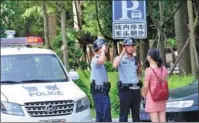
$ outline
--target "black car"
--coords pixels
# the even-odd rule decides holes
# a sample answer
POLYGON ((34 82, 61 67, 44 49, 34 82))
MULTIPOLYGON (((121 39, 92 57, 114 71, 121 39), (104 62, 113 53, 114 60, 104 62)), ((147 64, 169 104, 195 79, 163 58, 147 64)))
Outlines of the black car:
MULTIPOLYGON (((170 96, 167 102, 166 114, 167 122, 199 122, 199 113, 198 92, 198 80, 195 80, 194 82, 186 86, 179 88, 171 90, 170 91, 170 96)), ((141 121, 150 121, 150 119, 149 114, 144 111, 145 105, 144 101, 141 102, 140 115, 141 121)))

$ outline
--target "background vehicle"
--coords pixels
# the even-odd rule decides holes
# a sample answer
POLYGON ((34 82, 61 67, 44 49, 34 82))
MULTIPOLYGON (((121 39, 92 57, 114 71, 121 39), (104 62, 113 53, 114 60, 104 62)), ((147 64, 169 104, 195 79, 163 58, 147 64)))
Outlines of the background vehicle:
MULTIPOLYGON (((179 88, 171 90, 170 93, 170 97, 168 101, 167 102, 167 110, 166 108, 167 121, 180 122, 199 122, 199 109, 198 104, 199 106, 198 99, 198 80, 195 80, 194 82, 184 87, 179 88)), ((145 105, 145 104, 143 101, 141 104, 141 109, 140 116, 142 121, 150 121, 150 118, 148 114, 144 111, 145 105)))
POLYGON ((15 38, 9 37, 11 38, 2 38, 1 41, 1 121, 4 122, 90 122, 92 119, 90 113, 90 104, 89 100, 86 95, 72 80, 78 79, 78 75, 75 71, 67 72, 63 65, 61 61, 53 51, 47 49, 37 48, 32 48, 28 46, 40 44, 41 45, 44 41, 39 37, 23 37, 15 38))

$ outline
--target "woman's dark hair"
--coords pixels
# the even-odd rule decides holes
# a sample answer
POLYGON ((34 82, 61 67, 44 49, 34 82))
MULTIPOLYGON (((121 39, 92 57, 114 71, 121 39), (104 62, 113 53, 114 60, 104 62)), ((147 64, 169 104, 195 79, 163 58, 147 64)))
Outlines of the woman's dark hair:
POLYGON ((146 68, 150 67, 149 61, 147 60, 145 60, 144 65, 145 70, 146 68))
POLYGON ((157 49, 149 49, 148 51, 148 55, 155 61, 157 62, 158 67, 161 67, 163 62, 161 56, 160 55, 160 51, 157 49))

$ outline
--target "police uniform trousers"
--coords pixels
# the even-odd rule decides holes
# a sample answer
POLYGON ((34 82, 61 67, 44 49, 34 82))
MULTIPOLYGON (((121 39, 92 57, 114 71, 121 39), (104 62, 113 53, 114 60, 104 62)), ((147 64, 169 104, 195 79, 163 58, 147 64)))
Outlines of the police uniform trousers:
POLYGON ((92 93, 92 97, 94 101, 96 112, 96 122, 112 122, 111 112, 111 108, 110 99, 109 95, 104 93, 105 92, 96 91, 93 95, 92 93))
POLYGON ((120 113, 119 122, 127 122, 128 120, 128 115, 131 108, 132 115, 133 121, 134 122, 140 122, 140 118, 139 114, 140 110, 141 94, 140 89, 132 89, 126 88, 128 89, 121 89, 119 93, 120 107, 120 113))

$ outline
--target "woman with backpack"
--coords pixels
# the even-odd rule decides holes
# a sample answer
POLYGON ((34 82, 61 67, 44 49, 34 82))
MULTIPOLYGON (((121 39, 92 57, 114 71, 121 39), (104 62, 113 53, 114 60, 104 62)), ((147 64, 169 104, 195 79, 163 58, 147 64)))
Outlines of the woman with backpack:
POLYGON ((147 67, 145 73, 144 85, 142 89, 142 95, 146 100, 145 99, 146 103, 145 111, 149 113, 150 117, 152 122, 166 122, 166 102, 168 98, 168 86, 167 79, 168 73, 166 67, 162 65, 162 59, 160 56, 160 51, 156 49, 149 49, 147 56, 147 60, 146 63, 147 67))

